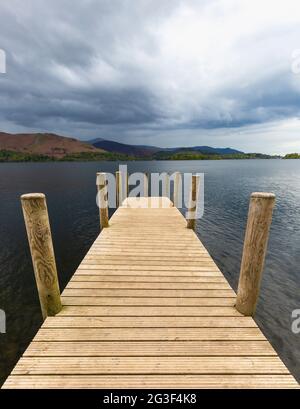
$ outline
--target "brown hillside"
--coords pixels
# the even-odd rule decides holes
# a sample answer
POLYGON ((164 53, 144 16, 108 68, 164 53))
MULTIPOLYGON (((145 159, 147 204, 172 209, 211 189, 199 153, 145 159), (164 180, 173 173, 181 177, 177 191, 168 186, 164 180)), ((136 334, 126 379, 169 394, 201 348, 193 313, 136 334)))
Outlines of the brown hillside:
POLYGON ((0 132, 0 150, 8 150, 31 154, 40 154, 59 158, 63 157, 67 154, 70 154, 84 152, 106 152, 102 149, 98 149, 88 144, 73 138, 65 137, 59 135, 48 133, 18 134, 11 134, 3 132, 0 132))

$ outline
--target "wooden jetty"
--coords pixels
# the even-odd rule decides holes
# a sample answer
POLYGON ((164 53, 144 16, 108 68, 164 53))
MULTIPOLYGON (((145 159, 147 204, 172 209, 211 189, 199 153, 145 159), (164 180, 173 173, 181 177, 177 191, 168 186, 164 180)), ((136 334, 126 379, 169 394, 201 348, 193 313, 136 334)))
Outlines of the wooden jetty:
MULTIPOLYGON (((54 303, 60 310, 56 315, 45 312, 46 320, 4 384, 2 388, 297 388, 298 384, 249 314, 239 312, 236 306, 236 295, 192 229, 188 229, 186 220, 168 198, 146 198, 127 198, 116 211, 99 235, 61 295, 62 310, 57 297, 56 280, 48 277, 48 288, 54 287, 54 303), (164 205, 158 208, 152 202, 158 200, 164 205)), ((252 296, 258 292, 255 279, 252 290, 243 283, 241 271, 239 294, 240 309, 247 305, 245 291, 251 292, 251 312, 256 301, 252 296)), ((245 244, 242 270, 256 272, 255 277, 261 273, 264 255, 261 248, 253 248, 261 255, 252 269, 246 266, 250 262, 245 254, 247 243, 245 244)), ((253 235, 258 246, 261 239, 265 241, 261 229, 258 236, 251 230, 260 216, 250 210, 247 230, 249 244, 253 235)), ((40 267, 34 263, 36 275, 40 267)), ((27 220, 27 230, 30 237, 30 227, 27 220)), ((102 218, 106 218, 106 213, 102 210, 102 218)), ((50 245, 50 265, 52 255, 50 245)))

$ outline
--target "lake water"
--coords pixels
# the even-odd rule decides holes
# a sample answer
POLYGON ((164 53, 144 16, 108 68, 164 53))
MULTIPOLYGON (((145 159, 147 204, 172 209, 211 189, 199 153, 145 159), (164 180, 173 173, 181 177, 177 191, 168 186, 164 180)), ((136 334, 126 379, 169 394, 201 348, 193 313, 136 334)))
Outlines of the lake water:
MULTIPOLYGON (((197 222, 197 233, 232 286, 236 291, 250 194, 254 191, 273 191, 277 197, 260 297, 255 318, 258 324, 290 370, 300 382, 300 334, 295 334, 291 331, 292 311, 300 308, 300 160, 228 160, 224 161, 177 161, 155 162, 129 162, 128 167, 130 173, 137 171, 158 172, 203 172, 205 176, 205 210, 203 218, 197 222)), ((5 379, 41 324, 41 316, 19 197, 23 192, 45 192, 47 200, 61 287, 63 289, 99 232, 98 210, 95 203, 95 172, 100 171, 115 172, 120 164, 113 162, 86 163, 42 163, 0 164, 0 308, 7 314, 7 334, 0 334, 0 384, 5 379)))

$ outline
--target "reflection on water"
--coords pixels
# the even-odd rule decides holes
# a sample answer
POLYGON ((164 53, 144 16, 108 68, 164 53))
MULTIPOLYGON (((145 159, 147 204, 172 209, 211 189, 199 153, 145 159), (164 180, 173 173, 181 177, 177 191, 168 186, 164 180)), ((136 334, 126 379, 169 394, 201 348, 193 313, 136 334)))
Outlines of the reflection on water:
MULTIPOLYGON (((295 334, 291 331, 292 311, 300 307, 300 160, 238 160, 234 161, 183 161, 161 162, 129 162, 129 172, 141 171, 154 172, 205 172, 205 216, 197 222, 197 233, 232 286, 236 290, 250 193, 254 191, 270 191, 276 194, 276 204, 270 236, 269 248, 256 317, 256 321, 291 371, 300 381, 300 334, 295 334)), ((56 163, 0 164, 0 308, 7 314, 7 334, 0 334, 0 384, 7 375, 40 326, 41 316, 19 199, 21 193, 42 192, 47 195, 48 206, 61 287, 65 286, 98 233, 99 229, 98 212, 95 203, 95 172, 100 171, 116 171, 119 163, 109 162, 97 163, 56 163)))

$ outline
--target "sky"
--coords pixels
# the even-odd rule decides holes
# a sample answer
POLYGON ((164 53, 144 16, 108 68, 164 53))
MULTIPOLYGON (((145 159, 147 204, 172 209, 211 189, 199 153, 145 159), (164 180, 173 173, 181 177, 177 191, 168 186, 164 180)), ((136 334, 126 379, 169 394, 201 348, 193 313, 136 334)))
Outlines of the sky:
POLYGON ((300 0, 45 0, 44 0, 2 0, 0 4, 0 130, 8 132, 53 132, 86 140, 99 137, 126 143, 154 145, 164 147, 203 145, 218 147, 232 147, 247 152, 281 154, 300 151, 300 0), (3 69, 5 56, 5 74, 3 69))

